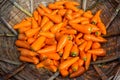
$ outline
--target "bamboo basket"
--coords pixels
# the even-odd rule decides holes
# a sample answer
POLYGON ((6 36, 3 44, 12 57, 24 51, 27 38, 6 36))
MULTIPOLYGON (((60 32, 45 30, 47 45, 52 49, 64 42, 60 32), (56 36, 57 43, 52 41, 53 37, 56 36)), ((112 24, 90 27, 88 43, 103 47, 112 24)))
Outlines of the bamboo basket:
MULTIPOLYGON (((109 77, 109 80, 116 80, 120 80, 120 60, 116 59, 117 56, 120 56, 120 48, 119 50, 120 44, 120 21, 120 11, 116 13, 118 14, 117 15, 112 21, 111 19, 115 13, 117 8, 119 4, 120 6, 120 0, 87 0, 87 9, 91 9, 93 13, 93 14, 100 9, 102 10, 102 16, 101 14, 102 21, 106 24, 104 25, 109 25, 107 31, 108 36, 106 39, 109 41, 106 43, 101 45, 107 50, 107 56, 103 57, 99 57, 98 60, 104 60, 115 59, 108 62, 102 63, 94 65, 91 64, 89 70, 79 77, 73 79, 67 78, 69 77, 64 78, 60 76, 60 75, 55 78, 55 80, 107 80, 109 77), (114 36, 109 36, 109 35, 113 35, 114 36), (115 78, 116 75, 116 79, 115 78), (98 67, 95 67, 96 66, 98 67), (112 79, 113 78, 115 79, 112 79)), ((5 35, 6 36, 1 36, 3 34, 12 34, 10 30, 4 25, 2 21, 0 21, 0 76, 0 80, 5 80, 6 78, 7 73, 13 74, 13 73, 17 67, 18 67, 22 64, 23 64, 22 67, 25 66, 25 68, 23 69, 18 73, 12 76, 9 80, 46 80, 50 78, 50 77, 55 74, 43 68, 39 69, 36 69, 33 64, 28 64, 20 62, 18 58, 19 57, 19 53, 16 48, 15 43, 14 43, 17 38, 16 36, 9 37, 5 35), (27 65, 24 65, 25 64, 27 65)), ((26 15, 12 4, 9 0, 0 0, 0 16, 4 17, 5 20, 12 26, 13 26, 27 16, 28 15, 26 15)), ((30 12, 30 0, 16 0, 16 2, 22 6, 25 9, 30 12)), ((33 0, 34 2, 34 10, 40 3, 47 4, 55 1, 53 0, 33 0)), ((81 0, 75 0, 77 1, 81 4, 81 0)), ((81 9, 81 6, 80 7, 81 9)))

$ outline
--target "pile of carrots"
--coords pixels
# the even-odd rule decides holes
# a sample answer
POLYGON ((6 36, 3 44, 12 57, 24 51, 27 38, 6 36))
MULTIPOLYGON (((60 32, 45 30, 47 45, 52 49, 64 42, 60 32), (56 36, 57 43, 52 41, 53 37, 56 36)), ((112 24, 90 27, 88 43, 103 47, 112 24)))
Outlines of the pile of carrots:
POLYGON ((32 17, 28 17, 24 19, 19 23, 14 26, 14 29, 19 31, 18 40, 17 39, 15 43, 19 48, 17 49, 20 51, 20 55, 19 59, 24 62, 29 62, 35 64, 36 68, 45 68, 53 72, 59 71, 63 77, 65 77, 69 75, 70 77, 71 78, 79 76, 85 72, 89 67, 91 60, 96 61, 97 57, 100 56, 104 56, 106 55, 106 51, 102 48, 100 43, 103 43, 107 41, 107 40, 102 37, 101 35, 106 35, 106 30, 105 26, 101 20, 100 16, 101 12, 101 10, 97 11, 95 15, 94 16, 90 10, 86 11, 86 12, 76 7, 79 6, 79 3, 70 1, 57 1, 59 2, 49 3, 47 7, 42 4, 40 4, 34 12, 32 17))

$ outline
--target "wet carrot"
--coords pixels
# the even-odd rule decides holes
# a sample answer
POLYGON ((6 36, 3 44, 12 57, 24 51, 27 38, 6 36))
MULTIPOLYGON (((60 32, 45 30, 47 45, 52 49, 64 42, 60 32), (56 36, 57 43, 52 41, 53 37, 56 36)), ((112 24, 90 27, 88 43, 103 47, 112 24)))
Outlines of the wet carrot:
POLYGON ((101 47, 101 44, 97 42, 94 42, 92 45, 92 49, 96 49, 101 47))
POLYGON ((94 49, 86 51, 92 54, 94 54, 98 56, 105 56, 106 55, 106 51, 104 49, 100 48, 98 49, 94 49))
POLYGON ((50 29, 51 32, 54 33, 58 32, 63 25, 63 22, 60 23, 55 25, 50 29))
POLYGON ((73 63, 71 67, 74 72, 77 71, 79 66, 78 67, 78 62, 74 62, 76 63, 73 63))
POLYGON ((79 59, 79 57, 76 57, 72 58, 68 60, 63 61, 60 65, 59 68, 59 70, 64 69, 69 67, 75 62, 79 59))
POLYGON ((85 68, 87 71, 90 65, 91 57, 91 53, 86 53, 87 58, 85 62, 85 68))
POLYGON ((25 40, 23 41, 27 40, 27 38, 25 34, 19 34, 18 37, 19 40, 25 40))
POLYGON ((77 61, 78 65, 79 66, 83 66, 84 64, 84 60, 80 59, 77 61))
POLYGON ((46 53, 55 52, 56 50, 56 45, 51 45, 53 46, 48 46, 44 48, 37 51, 39 53, 46 53))
POLYGON ((68 70, 64 69, 61 69, 60 72, 63 78, 64 77, 65 77, 69 75, 69 74, 68 70))
POLYGON ((16 43, 16 46, 29 49, 30 47, 29 43, 28 43, 25 41, 20 40, 16 40, 15 45, 16 43))
POLYGON ((67 44, 66 46, 65 44, 64 52, 62 57, 63 59, 67 59, 69 57, 71 49, 73 45, 73 42, 72 41, 68 41, 67 44))
POLYGON ((38 28, 38 24, 36 20, 33 18, 32 19, 32 28, 38 28))
POLYGON ((88 51, 91 47, 93 42, 91 41, 87 41, 87 44, 85 48, 85 51, 88 51))
POLYGON ((42 17, 45 13, 45 11, 39 7, 37 7, 38 14, 39 13, 42 17))
POLYGON ((36 51, 40 49, 41 49, 43 43, 45 42, 46 38, 44 36, 40 36, 31 46, 31 49, 35 51, 36 51))
POLYGON ((87 41, 83 42, 79 47, 79 50, 82 51, 84 51, 87 44, 87 41))
POLYGON ((38 5, 47 13, 51 13, 52 11, 48 8, 46 7, 42 4, 38 5))
POLYGON ((72 47, 71 52, 70 51, 71 56, 73 56, 74 57, 79 55, 79 50, 77 45, 75 43, 72 47))
POLYGON ((33 13, 33 16, 36 21, 38 21, 39 17, 38 11, 35 10, 33 13))
POLYGON ((41 22, 41 27, 42 27, 49 21, 48 17, 44 16, 43 17, 43 18, 41 22))
POLYGON ((85 72, 85 68, 81 66, 80 66, 77 71, 72 73, 71 75, 70 73, 70 78, 72 78, 77 77, 81 75, 85 72))
POLYGON ((85 52, 83 51, 81 51, 80 54, 81 59, 85 61, 87 60, 87 57, 85 52))
POLYGON ((25 32, 25 35, 28 37, 32 37, 40 30, 39 26, 38 28, 31 29, 25 32))
POLYGON ((37 35, 42 36, 44 36, 48 38, 54 38, 55 36, 53 33, 49 32, 41 32, 37 35))
POLYGON ((58 42, 57 48, 57 52, 64 48, 68 41, 68 35, 63 35, 58 42))
POLYGON ((106 35, 106 29, 105 25, 101 22, 98 22, 97 25, 99 27, 102 34, 106 35))

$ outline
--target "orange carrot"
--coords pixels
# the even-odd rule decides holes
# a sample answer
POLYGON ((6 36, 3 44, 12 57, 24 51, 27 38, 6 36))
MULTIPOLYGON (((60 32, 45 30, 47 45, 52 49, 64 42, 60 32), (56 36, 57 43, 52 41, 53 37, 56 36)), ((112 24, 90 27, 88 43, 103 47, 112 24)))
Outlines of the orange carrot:
POLYGON ((64 50, 62 49, 57 53, 61 56, 62 56, 64 52, 64 50))
POLYGON ((79 39, 75 41, 78 46, 85 42, 85 40, 83 39, 79 39))
POLYGON ((42 18, 41 20, 41 15, 38 15, 38 23, 39 27, 41 23, 42 18))
POLYGON ((38 25, 37 21, 33 18, 32 19, 32 28, 37 28, 38 26, 38 25))
POLYGON ((78 62, 74 62, 76 63, 73 63, 71 67, 74 72, 78 70, 78 62))
POLYGON ((45 11, 39 7, 37 7, 38 14, 39 13, 42 17, 45 13, 45 11))
POLYGON ((78 65, 79 66, 83 66, 84 64, 84 60, 80 59, 77 61, 78 65))
POLYGON ((44 16, 43 17, 43 18, 41 22, 41 27, 42 27, 49 21, 48 17, 44 16))
POLYGON ((54 15, 57 14, 59 10, 53 10, 54 11, 50 14, 54 15))
POLYGON ((27 37, 31 37, 35 35, 40 29, 39 27, 37 28, 31 29, 25 32, 25 34, 27 37))
POLYGON ((64 69, 69 67, 79 59, 79 57, 75 57, 73 58, 72 58, 68 60, 63 61, 60 65, 59 68, 59 70, 64 69))
POLYGON ((95 34, 95 36, 101 36, 101 31, 96 31, 95 34))
POLYGON ((80 4, 78 2, 74 1, 66 1, 65 4, 70 4, 75 6, 79 6, 80 4))
POLYGON ((72 15, 73 20, 74 19, 81 16, 81 14, 77 12, 73 12, 72 15))
POLYGON ((31 46, 31 49, 35 51, 36 51, 40 49, 41 49, 43 43, 45 42, 46 38, 44 36, 40 36, 31 46))
POLYGON ((91 14, 90 14, 87 10, 83 15, 85 17, 90 19, 94 16, 91 14))
POLYGON ((92 45, 92 49, 96 49, 101 47, 101 44, 97 42, 94 42, 92 45))
POLYGON ((104 49, 100 48, 99 49, 95 49, 89 50, 86 52, 97 55, 98 56, 105 56, 106 55, 106 51, 104 49))
POLYGON ((66 3, 65 6, 66 9, 70 9, 74 11, 79 11, 79 9, 73 5, 68 3, 66 3))
POLYGON ((38 11, 35 10, 33 13, 33 16, 36 21, 38 21, 39 17, 38 11))
POLYGON ((29 43, 25 42, 27 41, 16 40, 15 45, 16 43, 16 46, 29 49, 30 47, 29 43))
POLYGON ((87 41, 87 44, 85 48, 85 51, 88 51, 91 47, 93 42, 91 41, 87 41))
POLYGON ((65 7, 61 5, 50 4, 47 6, 51 9, 63 9, 65 7))
POLYGON ((90 23, 89 20, 83 20, 85 21, 81 21, 81 24, 85 25, 83 24, 89 24, 90 23))
POLYGON ((30 37, 32 38, 28 38, 27 41, 30 45, 31 44, 37 39, 30 37))
POLYGON ((56 72, 57 71, 57 67, 55 65, 51 65, 49 66, 45 66, 45 68, 53 72, 56 72))
POLYGON ((57 40, 56 42, 55 38, 47 38, 45 42, 46 45, 52 45, 57 44, 57 40))
POLYGON ((39 59, 38 58, 34 56, 33 58, 32 56, 32 58, 34 62, 32 63, 37 64, 39 63, 39 59))
POLYGON ((65 77, 69 75, 69 73, 66 69, 62 69, 61 71, 60 69, 60 72, 63 78, 64 77, 65 77))
POLYGON ((61 23, 55 25, 50 29, 52 33, 54 33, 58 32, 63 25, 62 21, 61 23))
POLYGON ((56 45, 51 45, 53 46, 48 46, 44 48, 37 51, 39 53, 46 53, 55 52, 56 50, 56 45))
POLYGON ((19 34, 20 33, 23 33, 31 29, 31 26, 27 26, 29 27, 23 27, 18 29, 19 34))
POLYGON ((41 32, 37 35, 42 36, 44 36, 48 38, 54 38, 55 36, 53 33, 49 32, 41 32))
POLYGON ((70 52, 71 56, 73 56, 74 57, 79 55, 79 50, 77 45, 75 44, 72 46, 71 53, 70 52))
POLYGON ((97 25, 99 27, 102 34, 106 35, 106 29, 105 25, 101 22, 98 22, 97 25))
POLYGON ((70 29, 62 31, 62 33, 67 34, 77 34, 77 31, 73 29, 70 29))
POLYGON ((92 55, 93 61, 96 61, 97 57, 97 55, 93 54, 92 55))
POLYGON ((57 67, 59 66, 59 61, 57 60, 53 60, 54 65, 57 67))
POLYGON ((87 44, 87 41, 83 42, 79 47, 79 50, 82 51, 84 51, 87 44))
POLYGON ((82 66, 80 66, 77 71, 72 73, 71 75, 70 73, 70 78, 78 77, 79 76, 85 72, 85 68, 82 66))
POLYGON ((59 15, 64 16, 67 10, 65 9, 60 9, 58 12, 59 15))
POLYGON ((26 38, 25 34, 19 34, 18 37, 19 40, 27 40, 27 36, 26 38))
POLYGON ((44 25, 41 30, 42 31, 47 31, 53 26, 53 22, 51 21, 49 21, 45 24, 44 25))
POLYGON ((73 45, 72 41, 68 41, 67 44, 66 46, 65 44, 65 48, 63 49, 65 49, 62 57, 63 59, 67 59, 69 57, 71 49, 73 45))
POLYGON ((38 5, 47 13, 51 13, 52 11, 48 8, 46 7, 42 4, 38 5))
POLYGON ((80 33, 75 37, 75 43, 76 41, 77 45, 80 45, 80 42, 79 44, 80 40, 80 39, 83 35, 84 34, 80 33))
POLYGON ((91 58, 91 53, 86 53, 87 58, 85 62, 85 69, 88 70, 90 64, 91 58))
POLYGON ((58 5, 63 5, 67 2, 65 1, 57 1, 53 4, 58 5))
POLYGON ((83 51, 81 51, 80 54, 81 59, 85 61, 86 61, 87 57, 85 52, 83 51))
POLYGON ((23 56, 21 56, 19 57, 20 61, 27 62, 34 63, 34 60, 29 57, 23 56))
POLYGON ((58 42, 57 48, 57 52, 64 48, 68 41, 68 35, 63 35, 58 42))

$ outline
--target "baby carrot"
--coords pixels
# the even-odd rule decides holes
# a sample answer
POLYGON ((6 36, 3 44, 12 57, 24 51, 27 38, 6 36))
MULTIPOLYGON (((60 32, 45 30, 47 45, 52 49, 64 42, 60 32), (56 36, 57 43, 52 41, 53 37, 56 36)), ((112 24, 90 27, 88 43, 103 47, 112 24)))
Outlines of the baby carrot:
POLYGON ((51 13, 52 11, 48 8, 46 7, 42 4, 38 5, 47 13, 51 13))
POLYGON ((91 41, 87 41, 87 44, 85 48, 85 51, 88 51, 91 47, 93 42, 91 41))
POLYGON ((57 67, 59 66, 59 61, 57 60, 53 60, 54 65, 57 67))
POLYGON ((37 57, 33 56, 34 57, 30 57, 32 58, 34 62, 32 63, 37 64, 39 63, 39 59, 37 57))
POLYGON ((56 50, 56 45, 51 45, 53 46, 48 46, 37 51, 39 53, 46 53, 55 52, 56 50))
POLYGON ((102 34, 106 35, 106 29, 105 25, 101 22, 98 22, 97 25, 99 27, 102 34))
POLYGON ((43 18, 41 22, 41 27, 42 27, 49 21, 48 17, 44 16, 43 17, 43 18))
POLYGON ((43 43, 45 42, 46 38, 44 36, 40 36, 31 46, 31 49, 35 51, 36 51, 40 49, 41 49, 43 43))
POLYGON ((80 39, 83 35, 82 33, 79 33, 75 38, 76 41, 80 39))
POLYGON ((73 29, 68 29, 63 31, 62 32, 62 33, 67 34, 77 34, 77 31, 73 29))
POLYGON ((84 64, 84 60, 80 59, 77 61, 78 65, 79 66, 83 66, 84 64))
POLYGON ((63 35, 58 42, 57 48, 57 52, 64 48, 68 41, 68 35, 63 35))
POLYGON ((79 6, 80 4, 78 2, 74 1, 66 1, 65 4, 70 4, 75 6, 79 6))
POLYGON ((31 44, 37 39, 30 37, 32 38, 28 38, 27 41, 30 45, 31 44))
POLYGON ((90 23, 89 20, 85 20, 80 22, 82 23, 80 24, 89 24, 90 23))
POLYGON ((106 51, 104 49, 100 48, 99 49, 95 49, 89 50, 86 52, 97 55, 98 56, 105 56, 106 55, 106 51))
POLYGON ((93 54, 92 55, 93 61, 96 61, 97 57, 97 55, 93 54))
POLYGON ((60 5, 50 4, 47 6, 51 9, 64 9, 64 6, 60 5))
POLYGON ((38 21, 39 16, 38 11, 35 10, 33 13, 33 16, 36 21, 38 21))
POLYGON ((85 72, 85 68, 82 66, 80 66, 77 71, 76 71, 71 74, 70 73, 70 78, 78 77, 79 76, 85 72))
POLYGON ((55 25, 50 29, 51 32, 54 33, 58 32, 63 25, 63 22, 60 23, 55 25))
POLYGON ((87 58, 85 62, 85 69, 88 70, 90 64, 91 58, 91 53, 86 53, 87 58))
POLYGON ((81 16, 81 14, 77 12, 73 12, 72 15, 73 20, 74 19, 81 16))
POLYGON ((74 72, 77 71, 79 66, 78 67, 78 62, 74 62, 76 63, 73 63, 71 67, 74 72))
POLYGON ((91 19, 93 16, 91 13, 90 15, 88 11, 87 11, 83 14, 83 18, 84 17, 91 19))
POLYGON ((67 10, 65 9, 60 9, 58 12, 59 15, 64 16, 67 10))
POLYGON ((85 42, 85 40, 83 39, 76 39, 75 41, 78 46, 85 42))
POLYGON ((38 23, 39 27, 41 23, 42 18, 41 20, 41 15, 38 15, 38 23))
POLYGON ((40 29, 39 27, 37 28, 31 29, 25 32, 25 34, 27 37, 31 37, 35 35, 40 29))
POLYGON ((55 23, 61 23, 62 21, 62 17, 60 15, 54 14, 56 15, 49 14, 45 14, 49 19, 55 23))
POLYGON ((79 50, 77 45, 75 43, 72 47, 71 52, 70 51, 71 56, 73 56, 74 57, 79 55, 79 50))
POLYGON ((96 49, 101 47, 101 44, 98 42, 94 42, 92 45, 92 49, 96 49))
POLYGON ((81 59, 85 61, 86 61, 87 57, 85 52, 83 51, 81 51, 80 54, 81 59))
POLYGON ((34 63, 34 60, 32 58, 24 56, 21 56, 19 57, 20 61, 27 62, 34 63))
POLYGON ((97 36, 101 36, 101 31, 96 31, 95 34, 97 36))
POLYGON ((32 19, 32 28, 38 28, 38 24, 36 20, 33 18, 32 19))
POLYGON ((54 15, 57 14, 59 10, 53 10, 54 11, 50 14, 54 15))
POLYGON ((18 29, 19 34, 20 33, 23 33, 31 29, 31 26, 27 26, 29 27, 23 27, 18 29))
POLYGON ((63 78, 64 77, 65 77, 69 75, 69 74, 68 70, 64 69, 61 69, 60 72, 63 78))
POLYGON ((68 3, 66 3, 65 6, 66 9, 70 9, 76 12, 80 10, 79 9, 73 5, 68 3))
POLYGON ((45 11, 39 7, 37 7, 38 14, 39 13, 42 17, 45 13, 45 11))
POLYGON ((69 40, 67 43, 67 45, 65 45, 64 52, 62 57, 63 59, 67 59, 69 57, 71 48, 72 48, 73 44, 73 42, 69 40))
POLYGON ((57 1, 53 4, 58 5, 63 5, 68 1, 57 1))
POLYGON ((59 68, 59 70, 64 69, 69 67, 79 59, 79 57, 74 57, 68 60, 63 61, 60 65, 59 68))
POLYGON ((84 51, 87 44, 87 41, 83 42, 79 47, 79 50, 82 51, 84 51))
POLYGON ((57 53, 61 56, 62 56, 64 52, 64 50, 62 49, 57 53))
POLYGON ((27 41, 16 40, 15 45, 16 43, 16 46, 29 49, 30 47, 29 43, 25 42, 27 41))
POLYGON ((57 40, 56 42, 55 38, 47 38, 45 42, 46 45, 52 45, 57 44, 57 40))
POLYGON ((44 36, 48 38, 54 38, 55 36, 53 33, 49 32, 41 32, 37 35, 42 36, 44 36))
POLYGON ((21 34, 18 35, 18 39, 21 40, 25 40, 23 41, 27 40, 27 39, 26 35, 21 33, 21 34))
POLYGON ((44 66, 45 68, 53 72, 56 72, 57 71, 57 67, 55 65, 52 65, 48 66, 44 66))

